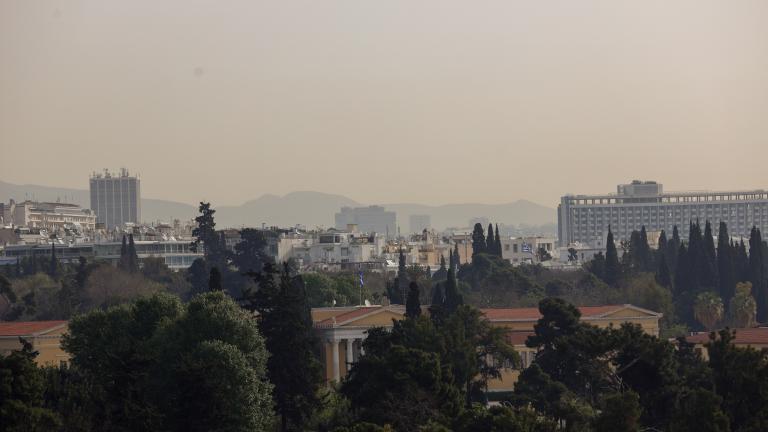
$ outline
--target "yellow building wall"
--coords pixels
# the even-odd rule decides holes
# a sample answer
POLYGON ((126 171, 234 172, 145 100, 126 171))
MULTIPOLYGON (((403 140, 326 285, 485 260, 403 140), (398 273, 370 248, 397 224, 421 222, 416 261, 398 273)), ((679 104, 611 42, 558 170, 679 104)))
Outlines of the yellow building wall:
MULTIPOLYGON (((38 366, 58 366, 60 362, 69 360, 69 355, 61 348, 61 344, 60 336, 63 331, 58 334, 53 333, 52 337, 26 337, 25 339, 31 343, 35 351, 38 351, 38 355, 35 360, 38 366)), ((17 338, 4 338, 0 340, 0 355, 8 355, 11 351, 21 349, 22 345, 17 338)))

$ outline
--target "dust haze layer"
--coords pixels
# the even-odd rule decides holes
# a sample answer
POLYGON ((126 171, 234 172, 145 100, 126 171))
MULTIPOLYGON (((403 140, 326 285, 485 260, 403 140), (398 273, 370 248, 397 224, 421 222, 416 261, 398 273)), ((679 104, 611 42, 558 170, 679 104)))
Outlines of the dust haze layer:
MULTIPOLYGON (((213 206, 217 210, 215 217, 218 228, 237 227, 260 227, 263 222, 268 226, 288 227, 300 224, 309 228, 334 226, 334 213, 344 206, 360 206, 365 205, 344 196, 310 191, 288 193, 283 196, 265 195, 237 206, 213 206)), ((427 214, 431 216, 433 227, 440 229, 451 227, 465 227, 471 217, 488 217, 495 222, 507 224, 545 225, 555 223, 555 210, 527 201, 521 200, 513 203, 495 205, 481 204, 456 204, 437 206, 429 206, 417 204, 382 204, 386 209, 397 211, 398 223, 404 231, 408 231, 410 214, 427 214)), ((0 200, 7 203, 10 198, 16 200, 33 199, 41 201, 58 201, 75 203, 89 208, 89 194, 88 190, 60 188, 32 185, 16 185, 0 181, 0 200)), ((142 199, 142 219, 149 222, 162 221, 168 222, 173 219, 188 220, 196 215, 197 207, 189 204, 157 199, 142 199)))
POLYGON ((78 189, 91 171, 124 166, 142 175, 143 195, 193 203, 203 198, 232 206, 269 192, 283 195, 296 190, 330 191, 372 202, 458 203, 467 202, 504 203, 524 198, 554 206, 564 193, 605 193, 634 178, 658 180, 671 190, 765 188, 768 178, 764 166, 768 149, 768 2, 760 0, 603 1, 507 1, 397 0, 373 2, 300 0, 117 2, 98 0, 73 0, 65 2, 0 1, 0 171, 4 180, 19 184, 47 184, 78 189))

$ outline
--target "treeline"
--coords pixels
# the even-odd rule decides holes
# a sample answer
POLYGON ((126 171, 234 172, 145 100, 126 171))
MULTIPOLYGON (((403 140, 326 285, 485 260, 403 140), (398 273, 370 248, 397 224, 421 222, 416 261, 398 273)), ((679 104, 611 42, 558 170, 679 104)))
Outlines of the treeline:
POLYGON ((717 246, 715 243, 711 224, 707 220, 703 230, 698 221, 689 223, 688 242, 682 241, 676 226, 669 240, 663 230, 659 237, 657 250, 650 248, 645 227, 632 233, 630 240, 619 245, 624 250, 621 259, 610 228, 606 243, 606 254, 599 253, 586 267, 609 286, 619 289, 630 283, 644 273, 654 275, 657 283, 669 291, 673 303, 675 320, 688 328, 711 330, 723 323, 738 327, 748 327, 768 319, 768 247, 757 227, 752 228, 748 246, 741 240, 737 243, 731 240, 725 222, 719 224, 717 246))

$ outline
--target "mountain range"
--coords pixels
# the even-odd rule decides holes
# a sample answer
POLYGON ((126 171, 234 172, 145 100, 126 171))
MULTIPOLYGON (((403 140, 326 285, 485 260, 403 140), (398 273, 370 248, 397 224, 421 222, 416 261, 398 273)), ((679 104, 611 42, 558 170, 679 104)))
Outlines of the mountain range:
MULTIPOLYGON (((367 205, 341 195, 309 191, 298 191, 281 196, 266 194, 237 206, 215 206, 217 227, 259 226, 263 223, 269 226, 292 226, 301 224, 309 228, 320 226, 331 227, 334 223, 334 215, 343 206, 357 207, 367 205)), ((438 229, 466 226, 471 218, 484 217, 494 222, 507 225, 550 226, 556 222, 556 213, 554 209, 525 200, 519 200, 503 204, 486 204, 470 203, 433 206, 409 203, 379 204, 388 209, 397 213, 398 223, 406 231, 409 227, 409 216, 415 214, 430 215, 432 226, 438 229)), ((0 181, 0 200, 7 203, 10 198, 20 202, 26 199, 41 201, 60 201, 78 204, 84 207, 89 207, 89 192, 85 190, 32 185, 18 185, 0 181)), ((143 198, 142 203, 142 218, 146 221, 169 221, 173 219, 189 220, 197 214, 196 205, 164 200, 143 198)))

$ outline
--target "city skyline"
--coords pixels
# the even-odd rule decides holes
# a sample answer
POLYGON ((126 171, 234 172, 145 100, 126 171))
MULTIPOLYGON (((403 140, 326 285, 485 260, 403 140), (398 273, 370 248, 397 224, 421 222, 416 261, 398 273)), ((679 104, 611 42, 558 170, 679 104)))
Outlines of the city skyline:
POLYGON ((0 173, 4 182, 83 188, 86 173, 106 167, 129 167, 144 179, 143 196, 192 203, 207 199, 221 205, 239 204, 262 195, 307 190, 341 194, 366 203, 407 202, 438 204, 465 202, 502 203, 522 198, 553 207, 564 193, 605 193, 605 186, 636 178, 659 180, 673 190, 764 189, 768 106, 768 29, 763 24, 768 13, 765 2, 745 2, 738 8, 712 1, 628 4, 591 1, 557 6, 509 1, 485 8, 464 3, 398 2, 374 5, 351 5, 341 2, 286 4, 275 2, 234 2, 227 8, 195 2, 142 5, 77 1, 55 6, 10 1, 0 5, 0 58, 6 60, 0 75, 0 173))

